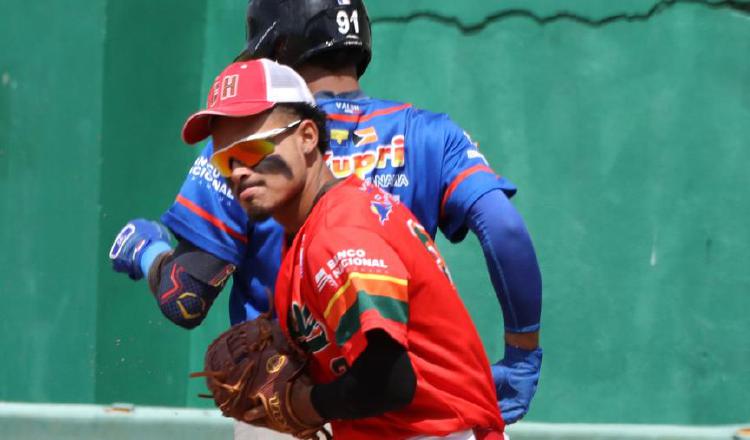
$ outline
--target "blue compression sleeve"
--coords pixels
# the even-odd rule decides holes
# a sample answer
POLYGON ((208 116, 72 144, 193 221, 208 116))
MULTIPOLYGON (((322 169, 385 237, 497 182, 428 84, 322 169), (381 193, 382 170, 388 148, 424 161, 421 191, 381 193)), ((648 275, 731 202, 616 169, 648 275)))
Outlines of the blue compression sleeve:
POLYGON ((140 266, 142 273, 146 275, 148 274, 153 263, 157 256, 164 252, 170 251, 172 249, 170 245, 166 242, 162 241, 155 241, 149 246, 145 249, 141 258, 140 266))
POLYGON ((468 213, 467 222, 470 229, 477 235, 484 253, 493 286, 501 306, 506 330, 521 333, 537 331, 540 326, 542 288, 540 272, 531 239, 520 215, 501 190, 492 190, 477 199, 468 213))

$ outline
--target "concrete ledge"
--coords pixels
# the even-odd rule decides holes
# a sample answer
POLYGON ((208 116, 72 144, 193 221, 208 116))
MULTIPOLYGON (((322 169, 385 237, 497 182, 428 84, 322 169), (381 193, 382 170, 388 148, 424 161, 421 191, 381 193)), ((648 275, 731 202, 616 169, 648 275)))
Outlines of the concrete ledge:
POLYGON ((224 417, 216 410, 152 407, 135 407, 128 405, 104 406, 93 405, 0 403, 0 439, 7 440, 161 440, 169 439, 198 440, 233 439, 233 424, 231 420, 224 417))
POLYGON ((607 424, 559 424, 523 422, 507 428, 512 440, 723 440, 744 439, 749 437, 734 437, 740 428, 739 426, 726 426, 706 427, 663 425, 607 424))
MULTIPOLYGON (((163 440, 167 439, 190 440, 232 440, 234 425, 232 420, 225 418, 216 410, 133 406, 126 404, 116 404, 112 406, 61 404, 37 404, 0 402, 0 440, 163 440)), ((745 438, 739 432, 740 426, 693 427, 689 426, 589 424, 556 424, 524 422, 508 428, 513 440, 740 440, 750 439, 750 431, 745 438)), ((259 430, 257 439, 270 438, 259 430)))

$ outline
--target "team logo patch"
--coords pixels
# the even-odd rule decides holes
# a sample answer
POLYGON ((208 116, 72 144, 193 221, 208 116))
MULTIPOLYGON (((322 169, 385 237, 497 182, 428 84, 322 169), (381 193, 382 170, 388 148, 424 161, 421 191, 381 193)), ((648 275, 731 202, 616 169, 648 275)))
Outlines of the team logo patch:
POLYGON ((355 129, 354 133, 357 138, 357 142, 354 147, 358 147, 378 142, 378 137, 377 132, 374 127, 370 127, 362 129, 356 130, 355 129))
POLYGON ((376 148, 363 149, 363 151, 348 155, 335 155, 330 151, 324 154, 324 159, 327 165, 336 178, 341 178, 348 177, 349 175, 354 174, 363 179, 375 170, 381 170, 397 168, 402 168, 406 166, 405 149, 405 139, 403 135, 397 135, 392 138, 390 145, 381 145, 376 148))
POLYGON ((315 353, 324 350, 329 344, 329 342, 323 326, 315 318, 309 308, 305 305, 300 305, 293 301, 291 308, 291 313, 287 323, 290 335, 304 350, 315 353))
POLYGON ((485 157, 482 153, 477 150, 469 149, 471 150, 467 150, 467 158, 470 159, 478 159, 482 160, 485 164, 485 165, 489 165, 489 164, 485 157))
POLYGON ((207 107, 213 107, 218 101, 219 96, 221 87, 220 77, 217 77, 214 82, 211 93, 209 94, 207 103, 207 107))
POLYGON ((468 132, 464 131, 463 133, 469 142, 477 148, 479 148, 479 143, 473 140, 471 136, 468 132))
POLYGON ((381 225, 387 221, 392 210, 392 204, 387 201, 371 201, 371 210, 374 214, 378 216, 381 225))
POLYGON ((135 226, 129 222, 118 234, 110 250, 109 255, 110 258, 113 259, 117 258, 121 252, 124 244, 135 232, 135 226))
POLYGON ((338 144, 343 144, 349 137, 349 132, 348 130, 340 129, 331 129, 330 132, 329 136, 331 140, 335 140, 338 144))
POLYGON ((220 99, 223 100, 235 97, 238 91, 239 75, 230 75, 223 78, 222 84, 221 95, 220 99))

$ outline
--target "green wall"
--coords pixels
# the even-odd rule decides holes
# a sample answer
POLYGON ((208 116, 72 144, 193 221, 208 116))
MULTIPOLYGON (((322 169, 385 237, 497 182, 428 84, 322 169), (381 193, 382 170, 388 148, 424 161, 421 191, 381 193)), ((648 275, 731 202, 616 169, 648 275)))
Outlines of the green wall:
POLYGON ((98 254, 101 260, 97 290, 98 308, 96 402, 124 401, 174 405, 183 403, 186 395, 190 335, 163 318, 145 284, 134 285, 126 277, 110 272, 106 257, 112 238, 128 219, 137 216, 156 218, 172 200, 195 152, 181 144, 180 133, 184 113, 199 103, 196 86, 201 81, 201 62, 203 50, 203 34, 197 31, 206 25, 205 3, 174 0, 130 0, 126 2, 111 1, 107 3, 106 20, 107 37, 104 46, 103 122, 100 205, 102 210, 99 228, 98 254))
MULTIPOLYGON (((526 219, 536 245, 544 278, 543 343, 545 358, 540 388, 527 419, 554 422, 673 423, 685 424, 737 423, 750 420, 750 376, 748 243, 750 136, 750 10, 707 1, 474 1, 368 1, 374 24, 374 60, 362 81, 369 94, 449 113, 475 137, 495 168, 521 188, 514 202, 526 219)), ((204 347, 227 323, 225 294, 202 327, 189 333, 162 318, 146 288, 110 271, 106 253, 118 229, 132 216, 155 218, 170 204, 197 150, 182 146, 178 133, 185 116, 200 106, 213 76, 242 48, 245 0, 78 1, 59 6, 16 1, 6 2, 0 15, 0 104, 0 244, 1 346, 8 355, 0 367, 0 400, 101 403, 116 401, 175 406, 211 404, 193 397, 202 389, 200 381, 187 381, 187 373, 201 368, 204 347)), ((501 324, 478 244, 471 237, 458 246, 440 243, 494 360, 502 355, 501 324)))
POLYGON ((73 11, 63 3, 45 5, 16 1, 3 4, 0 19, 0 157, 0 296, 0 343, 4 359, 0 367, 0 400, 61 401, 93 401, 95 393, 95 354, 97 323, 97 276, 102 260, 98 251, 100 207, 102 108, 101 90, 104 80, 102 75, 105 1, 90 1, 85 11, 73 11))

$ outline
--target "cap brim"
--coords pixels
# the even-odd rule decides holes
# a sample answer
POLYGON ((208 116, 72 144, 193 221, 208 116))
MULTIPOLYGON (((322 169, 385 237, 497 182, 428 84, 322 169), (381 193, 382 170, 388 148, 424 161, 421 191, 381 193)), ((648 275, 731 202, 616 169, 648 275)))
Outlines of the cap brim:
POLYGON ((273 107, 275 103, 267 102, 259 102, 255 103, 244 103, 218 108, 203 110, 195 113, 187 119, 182 129, 182 138, 185 143, 192 145, 205 139, 211 135, 211 121, 214 116, 237 117, 243 117, 258 114, 273 107))

